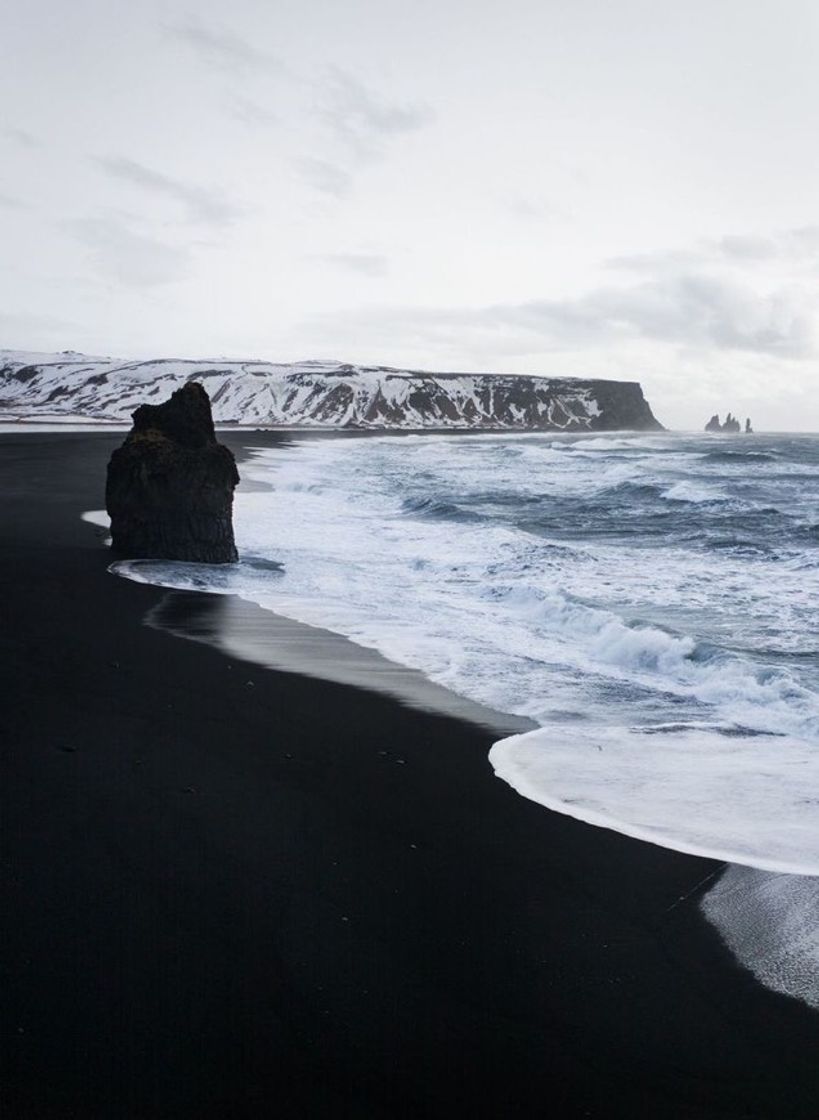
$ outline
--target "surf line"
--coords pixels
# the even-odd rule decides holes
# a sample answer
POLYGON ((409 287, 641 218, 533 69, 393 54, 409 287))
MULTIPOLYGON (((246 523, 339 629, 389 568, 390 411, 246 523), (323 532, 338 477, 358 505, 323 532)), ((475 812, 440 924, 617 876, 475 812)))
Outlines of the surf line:
POLYGON ((669 906, 662 913, 667 914, 671 912, 687 900, 702 887, 724 871, 730 865, 729 860, 721 863, 712 871, 700 880, 686 893, 680 896, 669 906))

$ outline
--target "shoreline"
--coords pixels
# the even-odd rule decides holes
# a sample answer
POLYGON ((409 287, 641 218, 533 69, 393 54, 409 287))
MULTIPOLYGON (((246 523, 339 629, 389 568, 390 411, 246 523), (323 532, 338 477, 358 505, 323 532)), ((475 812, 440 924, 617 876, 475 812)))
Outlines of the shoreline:
MULTIPOLYGON (((5 854, 3 968, 6 981, 3 1097, 9 1117, 308 1116, 508 1115, 520 1110, 569 1117, 813 1117, 819 1097, 819 1018, 793 1000, 768 992, 738 967, 696 908, 697 885, 716 865, 594 828, 525 801, 493 776, 487 758, 492 735, 452 717, 421 712, 371 692, 238 662, 215 649, 143 625, 164 590, 110 577, 107 552, 81 512, 100 507, 106 460, 122 434, 32 433, 0 437, 5 474, 0 564, 11 587, 3 670, 13 700, 4 713, 3 821, 5 854)), ((229 446, 287 438, 286 433, 219 433, 229 446)))
MULTIPOLYGON (((160 588, 166 592, 146 617, 145 623, 181 638, 208 643, 229 657, 274 671, 287 672, 391 697, 404 705, 428 713, 448 716, 474 725, 497 736, 508 736, 538 727, 532 721, 482 705, 433 682, 424 673, 390 660, 374 649, 359 644, 335 632, 295 620, 238 596, 160 588)), ((119 578, 133 578, 112 571, 119 578)))

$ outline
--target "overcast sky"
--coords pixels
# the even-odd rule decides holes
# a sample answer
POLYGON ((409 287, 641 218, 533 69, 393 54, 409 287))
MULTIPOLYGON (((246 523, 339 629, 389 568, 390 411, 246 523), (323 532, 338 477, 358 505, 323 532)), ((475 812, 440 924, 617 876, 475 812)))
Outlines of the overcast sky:
POLYGON ((278 0, 0 0, 0 348, 74 350, 121 356, 329 358, 443 370, 487 370, 640 379, 658 417, 671 426, 700 427, 712 412, 731 410, 765 428, 819 428, 819 6, 812 0, 278 0))

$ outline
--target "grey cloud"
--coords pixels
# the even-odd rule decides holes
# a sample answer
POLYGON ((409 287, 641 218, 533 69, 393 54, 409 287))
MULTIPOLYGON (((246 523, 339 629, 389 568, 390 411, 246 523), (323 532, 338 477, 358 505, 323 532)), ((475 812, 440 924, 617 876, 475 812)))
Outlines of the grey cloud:
POLYGON ((630 336, 691 347, 741 351, 784 358, 804 358, 816 355, 816 321, 812 308, 797 286, 780 287, 763 294, 737 279, 750 269, 757 270, 773 264, 795 270, 794 275, 819 258, 819 227, 803 227, 765 235, 731 235, 703 241, 690 250, 671 250, 614 258, 605 263, 616 269, 645 275, 643 282, 623 287, 605 287, 569 304, 531 304, 529 314, 557 332, 571 325, 581 337, 586 333, 598 340, 630 336))
POLYGON ((369 277, 383 277, 389 272, 389 261, 385 256, 375 254, 353 253, 340 253, 318 255, 316 259, 344 270, 354 272, 369 277))
POLYGON ((422 103, 404 104, 391 103, 377 96, 351 75, 339 68, 333 68, 327 83, 325 93, 326 105, 321 111, 321 116, 339 138, 360 157, 371 157, 380 153, 385 142, 392 138, 418 130, 431 122, 434 116, 430 108, 422 103))
POLYGON ((308 157, 299 162, 298 167, 302 176, 309 185, 320 192, 341 199, 348 196, 352 188, 352 177, 348 171, 332 163, 318 158, 308 157))
POLYGON ((654 274, 727 264, 734 266, 762 265, 776 262, 797 264, 819 257, 819 227, 809 226, 782 231, 769 235, 727 235, 717 239, 705 240, 697 246, 686 250, 673 249, 626 255, 609 258, 605 263, 607 267, 622 271, 654 274))
POLYGON ((31 347, 31 338, 41 336, 62 341, 75 338, 80 329, 79 324, 53 316, 28 313, 10 312, 0 312, 0 327, 4 340, 5 347, 11 339, 19 338, 24 347, 31 347))
POLYGON ((1 135, 17 144, 21 147, 30 148, 40 147, 40 142, 30 131, 14 126, 5 126, 0 129, 0 135, 1 135))
POLYGON ((24 200, 16 196, 0 191, 0 207, 3 207, 11 209, 21 209, 26 207, 27 205, 24 200))
POLYGON ((814 254, 819 253, 819 226, 807 226, 805 227, 799 227, 789 230, 784 236, 788 243, 795 247, 798 246, 800 251, 814 254))
POLYGON ((582 343, 614 341, 628 337, 648 339, 679 345, 750 351, 786 357, 808 357, 814 350, 813 321, 796 299, 782 291, 762 297, 746 286, 703 274, 679 274, 624 288, 602 288, 574 301, 536 301, 513 308, 495 308, 489 316, 531 330, 557 341, 582 343))
POLYGON ((771 236, 725 236, 717 243, 718 249, 725 258, 735 260, 740 263, 773 260, 796 261, 813 259, 819 255, 819 227, 810 226, 787 230, 771 236))
POLYGON ((248 125, 268 128, 279 124, 280 120, 276 113, 259 103, 249 98, 236 96, 229 104, 229 111, 234 118, 248 125))
POLYGON ((223 225, 229 223, 239 212, 217 191, 196 185, 181 182, 125 157, 109 157, 96 160, 100 167, 113 177, 180 203, 187 209, 192 220, 212 225, 223 225))
POLYGON ((776 239, 769 237, 746 235, 730 235, 722 238, 717 244, 717 249, 724 257, 742 262, 758 260, 769 260, 774 258, 778 255, 776 239))
POLYGON ((280 65, 274 56, 252 44, 227 27, 208 24, 194 16, 165 26, 168 34, 201 56, 204 61, 219 67, 231 69, 277 69, 280 65))
POLYGON ((92 259, 101 275, 110 280, 135 288, 156 286, 179 280, 187 273, 191 258, 188 251, 136 232, 120 219, 109 217, 80 219, 63 223, 63 228, 90 251, 92 259))
POLYGON ((571 300, 540 300, 467 309, 381 308, 312 320, 317 329, 336 339, 346 330, 358 338, 365 329, 371 336, 391 342, 450 344, 465 351, 479 341, 481 351, 505 355, 617 344, 642 339, 686 348, 740 351, 786 358, 806 358, 816 355, 815 322, 796 296, 781 291, 762 297, 747 287, 707 276, 693 274, 666 277, 625 287, 605 287, 571 300))

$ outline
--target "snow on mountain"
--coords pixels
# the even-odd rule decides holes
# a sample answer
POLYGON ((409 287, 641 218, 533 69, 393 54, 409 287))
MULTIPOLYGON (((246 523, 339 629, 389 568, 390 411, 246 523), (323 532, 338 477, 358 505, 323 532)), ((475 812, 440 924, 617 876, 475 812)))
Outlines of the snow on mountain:
POLYGON ((67 351, 56 355, 0 350, 0 419, 126 421, 141 403, 159 403, 188 380, 199 380, 209 392, 216 423, 260 426, 428 429, 550 429, 567 431, 660 428, 638 383, 496 374, 433 373, 320 361, 277 364, 260 361, 222 361, 157 360, 128 362, 67 351))

